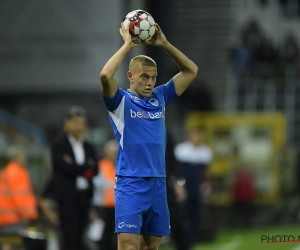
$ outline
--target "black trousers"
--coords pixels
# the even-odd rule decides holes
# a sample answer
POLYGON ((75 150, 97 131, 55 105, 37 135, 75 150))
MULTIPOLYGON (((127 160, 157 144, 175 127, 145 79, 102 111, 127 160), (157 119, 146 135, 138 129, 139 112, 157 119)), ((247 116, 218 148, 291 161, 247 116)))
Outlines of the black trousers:
POLYGON ((88 214, 90 205, 89 204, 89 195, 87 191, 79 191, 76 199, 69 199, 67 196, 65 200, 58 202, 59 208, 59 214, 60 224, 62 236, 62 242, 63 250, 85 250, 83 244, 83 240, 86 227, 88 223, 88 214))
POLYGON ((105 224, 105 226, 102 238, 99 242, 100 249, 103 250, 117 250, 117 236, 115 233, 115 208, 113 207, 100 207, 96 206, 95 208, 97 213, 100 218, 104 220, 105 224))
POLYGON ((171 238, 176 250, 188 250, 189 248, 187 238, 187 230, 186 225, 184 222, 184 216, 183 209, 182 205, 177 202, 175 193, 173 189, 167 186, 167 197, 170 216, 171 232, 171 238))
POLYGON ((196 244, 198 239, 200 221, 200 214, 201 204, 200 195, 198 196, 189 196, 189 194, 185 203, 185 208, 187 221, 188 227, 188 246, 192 246, 196 244))

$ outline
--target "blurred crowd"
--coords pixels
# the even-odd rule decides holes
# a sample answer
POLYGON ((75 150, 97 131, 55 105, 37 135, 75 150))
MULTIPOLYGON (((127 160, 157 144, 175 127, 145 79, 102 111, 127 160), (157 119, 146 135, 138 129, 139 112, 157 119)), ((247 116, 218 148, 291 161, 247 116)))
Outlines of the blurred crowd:
POLYGON ((282 80, 289 69, 293 70, 298 78, 300 77, 300 51, 299 42, 293 33, 287 33, 279 43, 277 44, 268 36, 257 21, 253 20, 245 25, 241 30, 239 36, 239 45, 231 50, 231 57, 233 61, 235 71, 238 75, 243 76, 256 77, 266 79, 274 79, 275 81, 282 80))
POLYGON ((0 152, 5 152, 7 148, 13 145, 21 145, 25 147, 30 147, 39 146, 39 144, 34 137, 28 135, 19 131, 13 127, 5 124, 0 124, 0 152))

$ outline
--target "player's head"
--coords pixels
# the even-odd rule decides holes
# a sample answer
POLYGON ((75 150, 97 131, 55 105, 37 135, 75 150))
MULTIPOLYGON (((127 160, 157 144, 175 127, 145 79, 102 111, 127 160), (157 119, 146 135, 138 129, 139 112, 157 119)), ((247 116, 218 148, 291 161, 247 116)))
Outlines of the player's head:
POLYGON ((128 78, 130 82, 130 91, 138 96, 143 98, 145 97, 149 97, 151 94, 156 83, 157 71, 157 66, 154 60, 147 56, 143 55, 140 55, 135 57, 130 61, 128 74, 128 78))
POLYGON ((79 106, 72 106, 68 111, 65 118, 65 131, 69 134, 70 134, 77 139, 80 137, 85 130, 86 128, 86 113, 85 109, 79 106))

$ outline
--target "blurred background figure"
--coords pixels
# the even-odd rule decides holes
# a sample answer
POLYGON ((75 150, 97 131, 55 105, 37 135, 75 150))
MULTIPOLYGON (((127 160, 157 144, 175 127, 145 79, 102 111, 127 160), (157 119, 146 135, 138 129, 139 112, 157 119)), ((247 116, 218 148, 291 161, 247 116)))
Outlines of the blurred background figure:
POLYGON ((45 226, 47 230, 48 240, 48 250, 63 250, 62 246, 60 246, 61 242, 61 233, 59 229, 60 223, 58 213, 57 203, 55 201, 51 193, 52 176, 53 176, 52 166, 50 153, 47 149, 47 153, 45 157, 46 163, 46 171, 50 172, 38 196, 38 203, 41 213, 41 223, 45 226))
POLYGON ((23 149, 17 146, 11 146, 8 151, 9 162, 0 173, 0 235, 6 234, 13 235, 19 234, 20 229, 25 229, 30 222, 38 219, 37 203, 34 190, 30 180, 30 176, 26 168, 27 160, 23 149))
POLYGON ((185 206, 188 223, 188 238, 189 246, 193 246, 197 242, 200 225, 202 223, 200 220, 200 212, 202 203, 201 196, 200 188, 202 183, 205 178, 205 173, 206 169, 212 160, 212 151, 208 146, 204 144, 203 139, 203 132, 201 128, 193 128, 188 131, 188 139, 183 142, 178 144, 175 148, 175 156, 180 165, 181 170, 183 174, 185 181, 185 185, 187 193, 187 197, 185 206))
POLYGON ((93 145, 84 139, 84 133, 86 129, 86 112, 82 107, 76 106, 72 106, 68 111, 65 120, 65 133, 58 138, 52 145, 51 150, 53 169, 53 174, 51 182, 51 193, 58 205, 60 227, 62 232, 63 250, 81 250, 85 249, 83 245, 83 238, 86 227, 88 223, 88 215, 90 207, 90 201, 93 191, 92 179, 98 172, 96 152, 93 145))
POLYGON ((175 158, 174 151, 175 145, 172 134, 168 132, 167 137, 166 157, 167 193, 167 198, 169 209, 170 214, 171 232, 171 240, 176 250, 189 250, 187 239, 187 226, 185 222, 184 217, 183 205, 186 199, 185 180, 181 173, 178 163, 175 158))
POLYGON ((235 173, 231 184, 232 204, 231 212, 230 221, 231 228, 236 227, 250 228, 254 213, 255 185, 253 176, 249 170, 249 168, 246 163, 242 163, 238 168, 235 173))
POLYGON ((93 205, 96 213, 92 217, 92 222, 100 219, 104 225, 104 229, 99 236, 98 244, 101 250, 117 250, 117 238, 115 234, 115 213, 114 190, 114 186, 116 167, 116 157, 118 149, 117 143, 114 139, 107 141, 104 145, 104 157, 98 162, 99 170, 99 174, 93 178, 93 183, 95 188, 93 198, 93 205))
POLYGON ((298 65, 300 57, 300 52, 299 43, 297 37, 292 33, 287 33, 284 38, 282 42, 282 45, 279 52, 280 52, 282 59, 282 63, 284 64, 285 68, 292 67, 290 68, 296 69, 298 65))

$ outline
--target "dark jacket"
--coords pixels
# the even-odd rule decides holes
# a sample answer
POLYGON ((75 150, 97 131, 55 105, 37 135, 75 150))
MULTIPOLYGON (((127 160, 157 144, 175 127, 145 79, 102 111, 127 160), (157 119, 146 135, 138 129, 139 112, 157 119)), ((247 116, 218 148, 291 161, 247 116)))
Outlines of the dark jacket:
POLYGON ((83 145, 85 153, 85 163, 81 165, 76 164, 76 162, 72 147, 67 135, 65 134, 56 140, 53 144, 51 148, 51 156, 53 171, 52 179, 51 179, 49 191, 50 195, 56 200, 59 201, 68 199, 69 200, 76 200, 77 194, 79 192, 76 186, 76 180, 78 176, 84 176, 88 181, 89 185, 88 192, 90 197, 92 197, 93 188, 92 181, 92 177, 98 174, 98 168, 97 164, 98 160, 94 146, 88 142, 84 141, 83 145), (73 160, 71 164, 64 160, 65 155, 69 156, 73 160), (88 163, 88 160, 93 163, 88 163))

